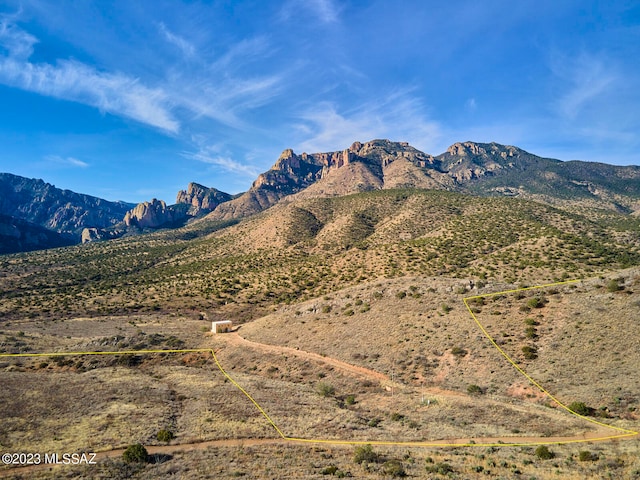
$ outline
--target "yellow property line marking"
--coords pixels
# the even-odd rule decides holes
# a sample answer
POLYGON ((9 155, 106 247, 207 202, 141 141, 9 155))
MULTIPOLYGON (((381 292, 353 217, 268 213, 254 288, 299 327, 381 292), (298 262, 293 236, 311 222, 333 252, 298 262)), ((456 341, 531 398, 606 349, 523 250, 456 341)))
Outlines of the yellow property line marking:
POLYGON ((577 414, 557 399, 524 371, 495 341, 475 316, 467 301, 478 298, 490 297, 527 290, 538 289, 578 282, 580 280, 573 280, 542 285, 509 290, 505 291, 473 296, 462 298, 469 313, 477 325, 492 344, 509 363, 531 383, 562 408, 578 418, 622 433, 616 435, 594 438, 587 438, 558 441, 509 443, 501 441, 497 443, 475 443, 472 438, 466 443, 446 443, 446 441, 412 442, 378 441, 300 438, 287 436, 283 432, 269 416, 261 405, 238 383, 224 370, 213 349, 142 350, 117 351, 101 352, 66 352, 44 353, 0 354, 0 357, 46 357, 92 355, 112 355, 166 353, 189 353, 206 352, 211 353, 217 367, 224 376, 249 399, 282 439, 292 442, 315 444, 348 445, 367 445, 418 447, 508 447, 581 443, 610 440, 639 435, 638 432, 605 424, 596 420, 577 414))
MULTIPOLYGON (((569 281, 559 282, 537 286, 510 290, 482 295, 478 295, 464 298, 463 301, 469 313, 477 325, 492 344, 509 363, 532 384, 559 406, 571 414, 581 419, 594 424, 621 432, 622 434, 591 439, 590 441, 606 440, 638 435, 639 433, 635 431, 619 427, 609 425, 579 414, 570 409, 570 408, 560 401, 523 370, 506 352, 502 349, 479 321, 472 310, 467 301, 473 299, 497 296, 499 295, 534 289, 540 289, 548 287, 563 285, 579 282, 581 280, 571 280, 569 281)), ((575 443, 573 442, 563 442, 566 443, 575 443)))

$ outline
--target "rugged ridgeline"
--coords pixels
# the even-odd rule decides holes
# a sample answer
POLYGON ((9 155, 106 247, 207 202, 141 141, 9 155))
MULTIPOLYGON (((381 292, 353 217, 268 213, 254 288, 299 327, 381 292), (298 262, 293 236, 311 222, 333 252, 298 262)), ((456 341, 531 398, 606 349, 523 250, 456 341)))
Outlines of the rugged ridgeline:
POLYGON ((111 202, 92 196, 80 194, 67 190, 63 190, 41 180, 27 178, 0 172, 0 210, 2 229, 0 236, 0 249, 4 253, 54 247, 78 242, 83 229, 87 227, 106 228, 119 222, 132 204, 120 202, 111 202))
POLYGON ((379 189, 406 188, 419 188, 449 190, 481 195, 522 197, 564 207, 585 206, 628 213, 640 211, 640 167, 633 166, 625 167, 589 162, 574 161, 566 162, 536 156, 516 147, 493 143, 487 144, 468 142, 454 144, 444 153, 435 157, 420 151, 404 142, 393 142, 386 140, 375 140, 364 143, 356 142, 346 150, 335 152, 297 155, 290 149, 285 150, 272 168, 259 176, 250 189, 236 199, 220 204, 208 217, 214 219, 224 219, 245 217, 263 210, 292 195, 296 198, 328 197, 379 189))
MULTIPOLYGON (((325 153, 297 154, 290 149, 284 151, 270 170, 259 175, 247 192, 235 196, 194 183, 178 193, 174 206, 156 199, 136 205, 115 203, 58 189, 41 181, 26 179, 7 174, 0 175, 0 214, 26 221, 76 240, 82 231, 82 242, 116 238, 126 234, 137 234, 160 228, 175 228, 201 217, 216 221, 242 219, 281 203, 299 199, 336 197, 365 191, 410 188, 453 191, 482 196, 505 196, 529 199, 567 209, 591 209, 633 214, 640 212, 640 166, 625 167, 582 161, 563 161, 539 157, 514 146, 468 142, 454 144, 443 154, 435 156, 422 152, 405 142, 375 140, 364 143, 356 142, 345 150, 325 153)), ((50 240, 43 240, 36 248, 46 248, 50 240)))
POLYGON ((177 228, 185 225, 188 221, 202 216, 212 211, 220 204, 231 200, 233 196, 224 192, 195 183, 190 183, 187 189, 179 191, 174 205, 168 205, 163 200, 153 199, 147 202, 143 202, 126 212, 121 222, 109 228, 104 229, 94 228, 87 228, 82 232, 82 243, 100 240, 105 240, 117 238, 126 234, 139 233, 160 228, 177 228))
POLYGON ((144 202, 139 204, 134 208, 126 213, 123 221, 127 227, 154 228, 181 226, 191 219, 209 213, 222 203, 231 200, 233 196, 213 188, 209 188, 196 183, 189 183, 187 190, 178 191, 176 204, 167 206, 165 201, 154 199, 150 202, 144 202))

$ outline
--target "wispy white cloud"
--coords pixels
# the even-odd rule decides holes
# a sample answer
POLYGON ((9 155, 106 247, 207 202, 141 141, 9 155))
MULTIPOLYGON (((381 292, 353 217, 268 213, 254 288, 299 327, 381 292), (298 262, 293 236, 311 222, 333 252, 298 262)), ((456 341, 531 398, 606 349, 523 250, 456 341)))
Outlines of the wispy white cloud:
POLYGON ((88 163, 73 157, 62 157, 58 155, 48 155, 44 158, 47 163, 52 164, 58 166, 64 166, 84 168, 90 167, 88 163))
POLYGON ((328 24, 338 22, 341 9, 334 0, 290 0, 285 3, 280 11, 280 18, 285 21, 296 16, 299 11, 304 11, 312 15, 323 23, 328 24))
POLYGON ((166 93, 162 89, 145 86, 141 81, 123 74, 101 72, 85 64, 71 60, 61 60, 54 64, 29 62, 29 57, 37 40, 29 34, 10 22, 6 16, 0 19, 0 44, 7 49, 8 55, 0 56, 0 83, 48 96, 81 103, 99 108, 101 111, 131 118, 135 120, 171 132, 178 132, 179 124, 170 112, 170 103, 166 93))
POLYGON ((475 111, 477 108, 477 103, 475 98, 470 98, 465 102, 465 106, 468 111, 475 111))
POLYGON ((555 104, 561 115, 573 120, 579 113, 591 103, 611 91, 617 80, 617 75, 614 69, 606 64, 605 60, 594 55, 584 53, 573 58, 563 57, 556 58, 552 63, 552 70, 559 79, 567 86, 565 91, 555 104))
MULTIPOLYGON (((154 80, 155 85, 125 73, 104 71, 75 60, 60 59, 54 63, 37 63, 29 60, 38 39, 16 25, 14 17, 0 16, 0 83, 44 95, 88 105, 110 114, 129 118, 172 134, 179 133, 182 119, 195 116, 208 118, 237 129, 247 128, 241 117, 245 111, 265 105, 282 92, 283 73, 256 75, 234 75, 244 65, 253 61, 262 61, 268 53, 269 41, 264 37, 242 40, 228 48, 225 53, 208 65, 204 58, 197 58, 198 68, 191 71, 180 71, 170 68, 154 80)), ((162 22, 158 27, 163 39, 175 45, 186 55, 196 55, 195 47, 182 37, 170 31, 162 22)))
POLYGON ((13 15, 5 14, 0 16, 0 45, 6 49, 8 57, 16 59, 27 59, 32 55, 34 45, 38 43, 37 38, 15 25, 14 21, 21 14, 19 12, 13 15))
POLYGON ((228 156, 216 154, 215 151, 208 150, 206 147, 197 152, 183 152, 182 156, 186 158, 196 160, 206 164, 218 167, 225 171, 242 175, 253 179, 261 172, 258 168, 252 165, 244 164, 237 161, 228 156))
POLYGON ((158 28, 162 35, 165 40, 171 44, 172 44, 182 51, 183 54, 188 57, 193 57, 196 52, 194 45, 182 37, 172 32, 167 28, 165 24, 161 22, 158 24, 158 28))
POLYGON ((325 102, 308 108, 301 117, 302 122, 295 125, 299 135, 306 138, 297 145, 295 149, 310 152, 326 151, 346 147, 356 140, 365 141, 377 138, 386 138, 398 141, 407 141, 417 148, 426 151, 438 145, 442 136, 440 124, 429 119, 421 100, 410 96, 409 92, 396 92, 377 102, 369 102, 352 111, 340 112, 334 104, 325 102))

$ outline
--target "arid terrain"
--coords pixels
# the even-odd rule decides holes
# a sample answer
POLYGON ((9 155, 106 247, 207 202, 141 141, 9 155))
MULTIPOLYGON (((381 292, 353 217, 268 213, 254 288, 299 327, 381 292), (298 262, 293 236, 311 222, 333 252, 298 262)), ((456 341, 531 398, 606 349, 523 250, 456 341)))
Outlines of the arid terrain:
POLYGON ((367 478, 408 476, 418 478, 632 478, 640 476, 639 450, 640 358, 638 350, 640 299, 640 220, 634 215, 572 204, 563 208, 516 198, 483 198, 452 192, 414 189, 388 189, 334 197, 293 195, 267 210, 244 219, 220 220, 206 217, 182 227, 109 241, 0 257, 0 400, 3 404, 0 437, 2 452, 58 453, 97 452, 97 465, 5 466, 0 473, 17 478, 157 478, 179 476, 186 478, 324 478, 328 476, 367 478), (146 446, 152 461, 140 465, 124 461, 123 450, 136 443, 146 446), (211 321, 232 320, 235 328, 228 334, 211 334, 211 321))
MULTIPOLYGON (((493 346, 465 308, 463 298, 510 289, 510 285, 495 282, 473 289, 467 280, 431 277, 405 277, 365 283, 301 303, 278 307, 273 313, 247 323, 228 334, 211 335, 208 320, 171 314, 147 313, 136 316, 79 317, 47 322, 26 319, 7 322, 2 332, 4 349, 49 353, 171 349, 213 349, 223 368, 264 410, 286 437, 313 440, 309 445, 284 440, 250 400, 223 375, 209 352, 2 358, 3 450, 39 452, 103 452, 98 465, 83 468, 64 466, 27 470, 29 479, 60 474, 107 478, 129 471, 135 478, 151 478, 175 472, 199 478, 245 476, 263 478, 319 478, 329 466, 361 478, 378 478, 399 459, 406 474, 422 478, 437 477, 439 464, 446 477, 483 478, 487 471, 504 478, 522 477, 587 478, 607 472, 614 478, 632 478, 638 471, 638 440, 594 441, 622 433, 569 414, 521 375, 493 346), (137 442, 157 447, 158 465, 134 467, 107 453, 137 442), (370 442, 385 461, 357 464, 352 460, 358 445, 338 445, 342 442, 370 442), (379 445, 375 442, 403 443, 488 444, 462 448, 379 445), (550 447, 556 458, 544 461, 535 456, 536 443, 569 443, 550 447), (160 429, 170 429, 176 437, 166 446, 155 438, 160 429), (583 463, 577 458, 582 451, 593 452, 594 459, 583 463), (505 442, 523 446, 500 447, 505 442)), ((594 410, 586 418, 622 429, 638 429, 638 322, 640 272, 631 268, 614 276, 618 287, 614 292, 609 277, 468 300, 477 318, 500 347, 563 405, 581 401, 594 410), (524 358, 522 346, 535 347, 536 359, 524 358)))

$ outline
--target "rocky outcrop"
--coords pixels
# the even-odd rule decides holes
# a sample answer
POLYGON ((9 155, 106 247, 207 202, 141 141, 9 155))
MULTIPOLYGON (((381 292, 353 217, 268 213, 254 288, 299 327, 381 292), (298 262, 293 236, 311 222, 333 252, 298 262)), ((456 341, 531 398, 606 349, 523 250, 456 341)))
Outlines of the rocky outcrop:
POLYGON ((86 228, 82 230, 81 237, 81 243, 85 244, 86 243, 115 239, 120 237, 124 235, 127 231, 123 228, 119 228, 116 226, 108 229, 90 228, 86 228))
POLYGON ((166 203, 162 200, 158 200, 154 198, 149 202, 143 202, 139 204, 134 208, 126 213, 123 221, 127 227, 151 228, 155 228, 175 222, 177 219, 174 210, 167 207, 166 203))
POLYGON ((304 196, 334 196, 381 188, 413 187, 422 188, 447 188, 450 179, 441 180, 445 177, 438 169, 438 162, 434 157, 419 151, 405 142, 392 142, 388 140, 375 140, 365 143, 355 142, 347 149, 333 152, 309 154, 305 153, 297 154, 291 149, 284 150, 271 169, 259 175, 247 192, 238 198, 220 205, 210 214, 210 218, 219 219, 237 218, 250 215, 268 208, 287 196, 297 194, 304 196), (386 174, 396 162, 393 174, 386 179, 386 174), (411 170, 411 174, 403 176, 403 169, 411 170))
POLYGON ((231 200, 233 196, 224 192, 195 183, 190 183, 186 190, 182 190, 177 193, 176 204, 185 204, 191 206, 186 213, 190 216, 195 216, 212 211, 220 204, 231 200))

